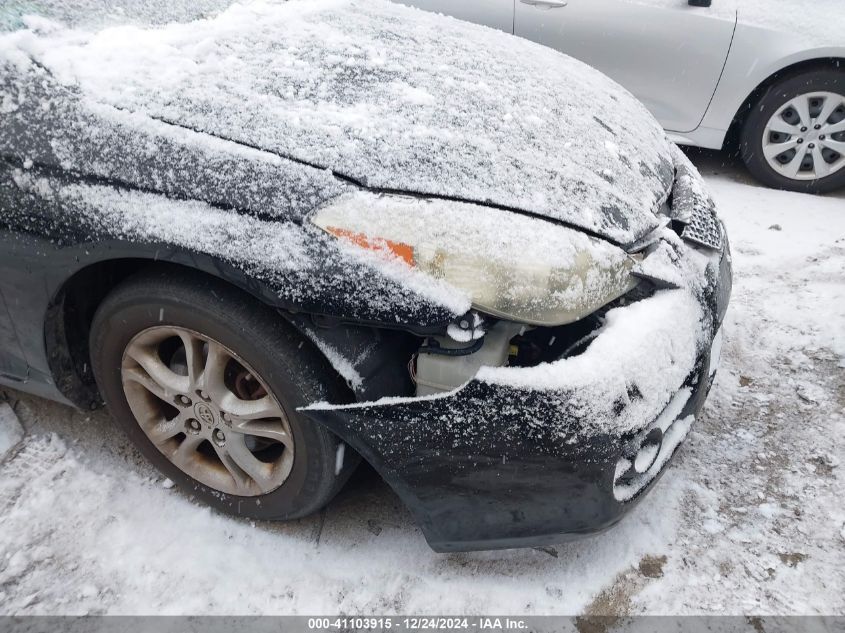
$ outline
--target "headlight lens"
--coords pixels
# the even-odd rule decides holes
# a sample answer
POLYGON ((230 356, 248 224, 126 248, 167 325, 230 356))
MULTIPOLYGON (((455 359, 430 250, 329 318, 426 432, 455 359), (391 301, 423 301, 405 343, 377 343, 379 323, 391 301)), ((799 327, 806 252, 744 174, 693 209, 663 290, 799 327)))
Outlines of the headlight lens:
POLYGON ((392 195, 380 195, 361 192, 342 197, 314 213, 310 220, 317 226, 357 249, 374 254, 375 259, 393 259, 469 294, 474 308, 497 317, 528 324, 549 326, 570 323, 580 319, 628 291, 635 283, 630 274, 635 260, 616 246, 577 231, 525 215, 466 203, 392 195))

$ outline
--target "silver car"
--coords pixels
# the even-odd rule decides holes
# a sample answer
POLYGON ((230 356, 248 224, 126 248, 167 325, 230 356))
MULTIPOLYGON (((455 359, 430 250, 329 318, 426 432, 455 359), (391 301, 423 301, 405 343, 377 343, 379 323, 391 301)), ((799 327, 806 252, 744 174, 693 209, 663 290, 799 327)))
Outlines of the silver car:
POLYGON ((845 4, 840 0, 560 0, 400 0, 407 4, 490 26, 552 47, 585 61, 616 80, 641 99, 678 144, 738 151, 753 176, 772 187, 799 191, 826 192, 845 186, 845 4))

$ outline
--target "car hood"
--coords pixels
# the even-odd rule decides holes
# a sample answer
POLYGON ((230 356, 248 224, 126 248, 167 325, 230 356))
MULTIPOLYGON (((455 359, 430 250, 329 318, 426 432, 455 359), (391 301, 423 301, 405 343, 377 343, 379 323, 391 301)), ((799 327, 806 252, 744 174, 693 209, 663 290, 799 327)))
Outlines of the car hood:
POLYGON ((153 27, 127 25, 93 29, 65 27, 42 21, 16 35, 19 48, 86 100, 267 151, 325 170, 368 188, 453 198, 523 211, 557 220, 621 243, 633 242, 658 225, 655 213, 671 191, 673 171, 669 142, 659 124, 633 96, 599 72, 553 50, 482 27, 377 0, 295 0, 234 5, 214 17, 153 27))

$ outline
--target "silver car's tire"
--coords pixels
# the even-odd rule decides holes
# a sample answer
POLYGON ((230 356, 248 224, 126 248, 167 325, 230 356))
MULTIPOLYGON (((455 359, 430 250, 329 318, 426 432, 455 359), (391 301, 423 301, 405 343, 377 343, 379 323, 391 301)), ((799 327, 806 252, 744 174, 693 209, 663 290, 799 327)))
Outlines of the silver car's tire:
POLYGON ((347 401, 351 397, 346 386, 322 356, 273 311, 231 288, 198 274, 165 271, 131 278, 116 288, 100 305, 92 323, 90 347, 93 368, 101 392, 115 420, 150 462, 187 492, 227 512, 252 518, 283 519, 300 517, 316 511, 335 495, 359 461, 356 455, 327 430, 303 417, 296 408, 315 401, 347 401))
POLYGON ((845 71, 817 70, 787 77, 773 85, 752 107, 743 128, 740 147, 742 157, 752 175, 769 186, 794 191, 821 193, 832 191, 845 186, 845 71))

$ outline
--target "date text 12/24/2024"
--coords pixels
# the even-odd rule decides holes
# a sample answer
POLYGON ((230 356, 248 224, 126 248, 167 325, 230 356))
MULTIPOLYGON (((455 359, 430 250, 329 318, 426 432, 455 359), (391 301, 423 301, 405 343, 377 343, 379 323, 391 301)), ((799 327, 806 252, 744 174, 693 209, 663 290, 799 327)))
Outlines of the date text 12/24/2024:
POLYGON ((524 620, 518 618, 498 617, 478 617, 474 618, 460 617, 419 617, 325 617, 308 619, 308 631, 383 630, 409 631, 432 630, 524 630, 529 626, 524 620))

